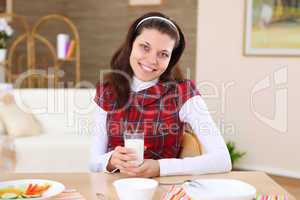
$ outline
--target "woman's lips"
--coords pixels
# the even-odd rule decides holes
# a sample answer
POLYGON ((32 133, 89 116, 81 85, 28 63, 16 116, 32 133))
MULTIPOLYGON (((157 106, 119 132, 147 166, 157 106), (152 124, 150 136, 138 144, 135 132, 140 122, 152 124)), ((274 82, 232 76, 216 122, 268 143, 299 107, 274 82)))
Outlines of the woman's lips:
POLYGON ((156 71, 156 70, 146 65, 144 65, 140 63, 139 64, 139 65, 143 70, 147 72, 151 72, 156 71))

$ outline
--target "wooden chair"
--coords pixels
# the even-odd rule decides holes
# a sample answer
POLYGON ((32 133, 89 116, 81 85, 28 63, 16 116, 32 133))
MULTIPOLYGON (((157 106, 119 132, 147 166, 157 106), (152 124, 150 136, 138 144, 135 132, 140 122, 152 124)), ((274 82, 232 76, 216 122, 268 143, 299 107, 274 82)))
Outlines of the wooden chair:
POLYGON ((179 158, 192 157, 201 155, 203 153, 201 148, 201 144, 196 135, 191 131, 184 130, 183 138, 181 146, 181 151, 179 157, 179 158))

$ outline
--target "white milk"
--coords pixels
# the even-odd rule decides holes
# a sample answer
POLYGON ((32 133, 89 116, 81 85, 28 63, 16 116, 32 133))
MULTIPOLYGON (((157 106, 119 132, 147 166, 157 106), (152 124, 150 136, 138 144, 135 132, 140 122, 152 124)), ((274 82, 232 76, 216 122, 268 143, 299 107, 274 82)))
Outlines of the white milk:
POLYGON ((137 161, 133 161, 131 162, 136 162, 137 164, 141 164, 143 163, 144 155, 144 140, 142 139, 125 139, 125 146, 126 148, 130 148, 134 150, 137 155, 137 161))

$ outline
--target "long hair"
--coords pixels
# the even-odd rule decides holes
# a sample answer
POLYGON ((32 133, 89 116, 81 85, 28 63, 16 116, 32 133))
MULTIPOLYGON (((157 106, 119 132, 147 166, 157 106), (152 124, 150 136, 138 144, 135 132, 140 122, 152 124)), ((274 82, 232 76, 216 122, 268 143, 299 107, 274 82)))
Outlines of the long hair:
POLYGON ((140 35, 144 28, 157 30, 162 33, 168 35, 175 40, 175 46, 172 53, 168 66, 164 73, 159 77, 160 81, 164 82, 174 80, 174 76, 175 77, 180 79, 180 72, 178 67, 174 70, 184 50, 185 46, 185 41, 184 36, 179 26, 173 21, 169 18, 163 14, 158 12, 152 12, 145 14, 134 21, 129 28, 126 38, 124 42, 120 47, 114 54, 111 60, 111 68, 112 72, 108 74, 106 78, 109 84, 112 88, 115 95, 117 104, 117 108, 120 108, 126 104, 129 98, 130 92, 130 85, 134 73, 130 65, 130 61, 129 60, 132 49, 133 43, 138 35, 140 35), (172 27, 172 25, 165 21, 160 19, 148 19, 139 24, 142 20, 151 16, 156 16, 165 18, 172 21, 176 28, 172 27), (173 76, 173 70, 177 74, 173 76))

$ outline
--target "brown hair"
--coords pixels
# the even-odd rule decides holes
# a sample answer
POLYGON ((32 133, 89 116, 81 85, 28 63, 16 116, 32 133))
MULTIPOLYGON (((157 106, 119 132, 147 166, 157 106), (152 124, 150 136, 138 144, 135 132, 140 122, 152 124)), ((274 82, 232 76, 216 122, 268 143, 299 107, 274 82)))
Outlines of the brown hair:
POLYGON ((152 12, 145 14, 134 21, 129 28, 125 41, 117 51, 116 51, 111 60, 111 71, 106 78, 109 84, 113 88, 116 98, 117 104, 117 108, 120 108, 126 104, 129 98, 130 92, 130 84, 132 80, 133 71, 130 65, 129 58, 132 50, 132 46, 135 39, 141 33, 144 28, 151 29, 155 29, 159 31, 168 35, 176 41, 168 66, 164 73, 161 75, 159 79, 164 82, 169 81, 176 79, 182 79, 180 71, 178 67, 174 70, 183 52, 185 47, 185 41, 184 36, 181 30, 177 24, 173 21, 163 14, 158 12, 152 12), (171 21, 176 27, 176 29, 169 23, 164 20, 158 19, 152 19, 146 20, 139 25, 139 22, 145 18, 149 17, 152 16, 156 16, 165 18, 171 21), (173 70, 175 73, 173 75, 173 70))

